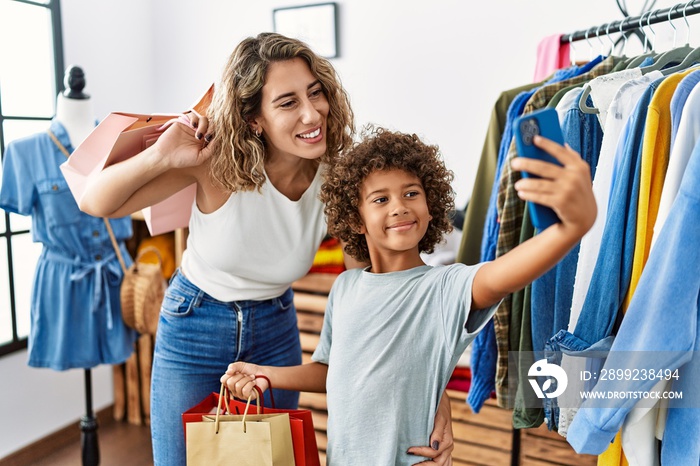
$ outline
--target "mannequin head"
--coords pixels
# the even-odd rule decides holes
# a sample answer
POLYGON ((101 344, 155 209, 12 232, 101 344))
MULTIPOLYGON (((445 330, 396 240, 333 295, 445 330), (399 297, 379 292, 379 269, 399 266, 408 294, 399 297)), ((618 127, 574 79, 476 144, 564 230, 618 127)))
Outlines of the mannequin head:
POLYGON ((240 42, 229 58, 220 81, 215 87, 215 94, 208 112, 214 135, 211 174, 224 188, 234 191, 252 189, 261 186, 265 179, 264 168, 266 146, 265 137, 257 137, 250 122, 260 115, 263 87, 271 63, 300 59, 306 63, 311 73, 318 81, 329 105, 329 113, 326 119, 326 152, 320 160, 331 161, 340 152, 351 146, 354 129, 353 115, 348 97, 331 63, 326 59, 317 55, 304 42, 275 33, 263 33, 240 42))
POLYGON ((66 71, 64 79, 67 89, 58 95, 57 99, 55 120, 62 124, 68 134, 72 146, 75 148, 91 133, 95 126, 95 118, 91 99, 89 95, 83 92, 86 83, 83 71, 79 66, 71 66, 66 71))
POLYGON ((73 65, 66 70, 64 77, 64 83, 66 90, 62 93, 65 97, 73 99, 90 99, 89 95, 84 93, 83 90, 86 84, 84 72, 80 67, 73 65))

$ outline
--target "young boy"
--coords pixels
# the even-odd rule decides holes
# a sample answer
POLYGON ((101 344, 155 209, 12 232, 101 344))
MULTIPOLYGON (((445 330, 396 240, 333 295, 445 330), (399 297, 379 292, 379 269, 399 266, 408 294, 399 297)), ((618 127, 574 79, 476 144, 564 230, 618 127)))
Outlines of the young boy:
POLYGON ((472 266, 457 264, 441 267, 425 266, 419 253, 430 252, 450 226, 448 215, 453 206, 452 175, 441 162, 437 147, 423 144, 416 136, 376 129, 329 170, 322 192, 330 233, 346 243, 345 251, 359 261, 369 261, 369 268, 345 270, 337 279, 330 293, 320 342, 312 357, 313 363, 290 367, 258 366, 241 362, 231 364, 222 380, 235 395, 246 399, 254 385, 267 390, 267 381, 254 375, 266 375, 274 387, 302 391, 327 392, 328 416, 328 465, 408 465, 418 461, 406 451, 412 445, 421 445, 429 438, 437 405, 460 355, 495 311, 495 305, 508 294, 520 289, 552 267, 575 245, 594 222, 596 212, 588 166, 575 151, 539 137, 534 143, 555 156, 563 166, 527 159, 516 159, 511 166, 542 177, 522 179, 515 184, 521 199, 551 206, 562 220, 496 260, 472 266))

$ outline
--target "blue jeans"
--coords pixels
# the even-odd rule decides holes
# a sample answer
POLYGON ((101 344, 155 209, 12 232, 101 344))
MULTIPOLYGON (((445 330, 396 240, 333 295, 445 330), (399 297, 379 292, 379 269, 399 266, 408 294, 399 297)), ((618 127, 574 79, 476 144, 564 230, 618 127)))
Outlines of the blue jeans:
MULTIPOLYGON (((153 362, 151 394, 151 432, 155 466, 183 466, 187 463, 181 414, 211 393, 220 391, 220 379, 229 363, 240 360, 262 365, 288 366, 301 364, 301 350, 292 290, 288 289, 281 297, 260 301, 221 302, 208 295, 189 281, 181 271, 177 271, 171 280, 163 301, 157 331, 153 362)), ((274 390, 275 405, 280 408, 295 409, 298 404, 298 392, 274 390)), ((266 406, 270 402, 266 396, 266 406)))
MULTIPOLYGON (((592 367, 586 367, 593 372, 599 373, 602 366, 605 362, 602 355, 610 351, 614 340, 614 336, 609 336, 591 345, 573 334, 565 330, 561 330, 545 344, 544 354, 548 361, 546 362, 562 366, 562 355, 566 355, 585 358, 591 356, 591 360, 588 364, 592 367)), ((543 401, 544 415, 544 420, 549 430, 558 429, 559 415, 560 410, 556 399, 545 398, 543 401)), ((592 390, 594 386, 586 386, 585 390, 592 390)))

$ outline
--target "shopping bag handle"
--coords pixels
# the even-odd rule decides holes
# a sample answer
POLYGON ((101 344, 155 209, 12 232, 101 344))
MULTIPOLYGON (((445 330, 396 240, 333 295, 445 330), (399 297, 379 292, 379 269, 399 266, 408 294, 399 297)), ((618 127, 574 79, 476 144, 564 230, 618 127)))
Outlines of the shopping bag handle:
MULTIPOLYGON (((270 396, 271 408, 275 409, 275 403, 273 395, 271 382, 269 378, 267 376, 263 375, 257 375, 254 377, 263 379, 267 381, 269 394, 270 396)), ((257 386, 255 388, 259 390, 257 386)))
MULTIPOLYGON (((225 384, 223 384, 220 390, 219 403, 217 409, 215 420, 215 434, 218 434, 220 424, 221 406, 225 391, 228 391, 225 388, 225 384)), ((242 420, 243 433, 246 433, 246 419, 252 398, 253 393, 252 391, 247 400, 247 401, 242 420)), ((231 414, 228 410, 228 401, 226 402, 227 410, 227 414, 231 414)), ((258 406, 258 414, 260 414, 260 406, 258 406)), ((260 390, 255 387, 258 391, 258 393, 261 393, 260 390)))

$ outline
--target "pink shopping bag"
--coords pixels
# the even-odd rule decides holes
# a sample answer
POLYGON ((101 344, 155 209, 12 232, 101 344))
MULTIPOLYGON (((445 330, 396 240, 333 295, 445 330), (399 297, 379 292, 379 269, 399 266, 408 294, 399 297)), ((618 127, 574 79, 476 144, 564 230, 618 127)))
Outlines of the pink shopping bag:
MULTIPOLYGON (((60 167, 72 193, 78 202, 81 198, 89 179, 106 167, 123 161, 139 153, 154 143, 164 130, 163 125, 179 117, 179 114, 139 114, 119 112, 112 112, 99 124, 60 167)), ((148 228, 151 235, 157 235, 188 226, 197 186, 193 184, 163 201, 143 210, 143 214, 148 228)), ((213 84, 192 108, 201 114, 205 114, 212 98, 214 89, 213 84)))

